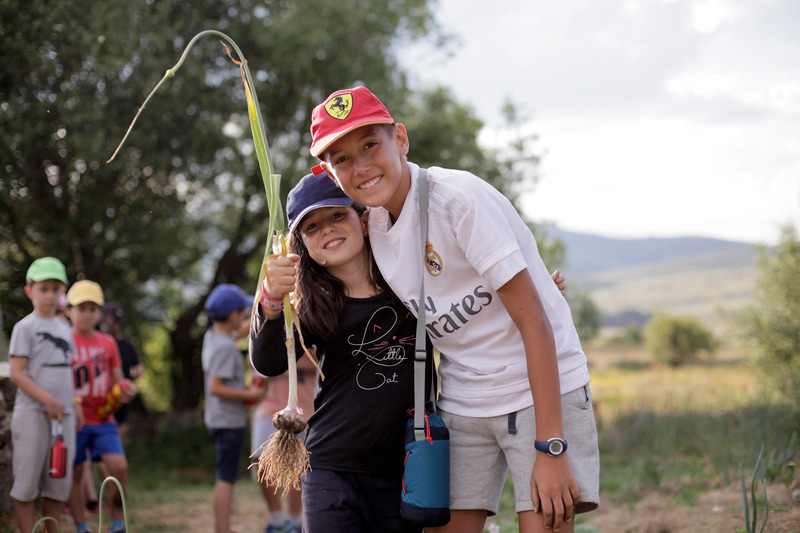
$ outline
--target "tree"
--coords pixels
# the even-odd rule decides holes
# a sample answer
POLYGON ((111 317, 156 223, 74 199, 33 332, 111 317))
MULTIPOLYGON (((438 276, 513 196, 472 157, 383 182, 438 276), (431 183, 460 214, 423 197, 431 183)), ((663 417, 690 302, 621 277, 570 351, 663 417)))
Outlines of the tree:
POLYGON ((567 291, 567 296, 575 325, 581 341, 586 342, 595 338, 599 334, 603 324, 602 317, 594 301, 588 293, 567 291))
POLYGON ((664 314, 656 314, 647 324, 645 330, 645 342, 648 349, 659 361, 666 363, 670 366, 675 367, 696 361, 701 351, 713 354, 717 347, 717 342, 710 331, 702 325, 700 321, 692 317, 671 316, 664 314))
POLYGON ((93 8, 91 17, 86 16, 84 3, 73 0, 53 4, 38 0, 23 5, 7 0, 0 2, 0 25, 5 65, 0 77, 0 134, 10 150, 0 157, 0 212, 2 291, 8 298, 9 327, 29 309, 21 290, 26 266, 38 255, 58 255, 67 265, 71 280, 87 276, 100 282, 108 293, 145 321, 164 321, 170 330, 174 354, 173 377, 176 409, 196 405, 203 389, 198 350, 202 325, 197 320, 210 287, 221 282, 239 282, 246 277, 249 259, 260 255, 264 220, 263 190, 247 138, 246 111, 239 73, 216 41, 201 43, 164 93, 150 103, 121 156, 111 165, 104 164, 143 98, 168 66, 172 66, 189 37, 210 26, 231 33, 252 62, 271 142, 278 146, 276 164, 287 175, 286 189, 309 167, 307 122, 313 104, 329 92, 361 78, 391 97, 404 98, 405 82, 389 49, 398 35, 420 35, 433 27, 426 0, 371 2, 349 0, 333 4, 317 0, 271 2, 267 5, 235 0, 115 3, 93 8))
MULTIPOLYGON (((134 338, 160 324, 168 331, 173 409, 196 407, 203 393, 199 349, 205 324, 202 308, 209 291, 218 283, 252 284, 258 274, 266 229, 263 185, 253 156, 240 73, 215 40, 200 41, 178 73, 148 105, 121 154, 110 164, 105 164, 141 102, 166 69, 175 63, 187 41, 202 29, 217 28, 234 38, 246 55, 253 72, 276 168, 283 176, 283 196, 314 162, 308 154, 310 114, 313 106, 333 90, 363 82, 375 90, 394 112, 418 105, 418 139, 424 139, 425 125, 435 123, 449 135, 430 136, 415 145, 441 157, 445 145, 455 154, 469 151, 490 169, 493 157, 484 157, 475 140, 481 125, 444 90, 435 98, 412 100, 396 58, 401 41, 439 33, 426 0, 275 0, 265 3, 236 0, 117 2, 94 6, 90 17, 79 0, 17 2, 0 0, 0 37, 4 64, 0 76, 0 141, 10 149, 0 153, 0 296, 6 332, 31 309, 21 289, 28 264, 39 255, 54 255, 65 261, 71 281, 86 277, 100 282, 108 297, 124 305, 134 338), (453 115, 433 112, 439 102, 453 115)), ((494 184, 502 190, 506 179, 500 166, 494 184)), ((417 161, 428 163, 422 151, 417 161)))
POLYGON ((750 339, 758 350, 757 362, 769 382, 781 396, 791 402, 796 402, 800 395, 800 242, 795 228, 788 226, 783 229, 780 243, 772 249, 762 247, 759 260, 759 275, 756 297, 756 305, 743 312, 739 320, 746 337, 750 339))

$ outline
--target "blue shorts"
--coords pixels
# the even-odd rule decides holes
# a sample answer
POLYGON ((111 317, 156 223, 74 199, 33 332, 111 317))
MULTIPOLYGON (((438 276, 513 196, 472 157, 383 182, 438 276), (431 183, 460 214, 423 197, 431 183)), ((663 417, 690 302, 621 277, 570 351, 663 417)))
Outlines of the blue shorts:
POLYGON ((403 533, 422 533, 421 527, 411 525, 400 517, 400 505, 402 486, 402 473, 390 476, 326 470, 317 468, 307 472, 302 481, 303 526, 305 531, 324 531, 328 533, 368 533, 377 531, 403 533))
POLYGON ((213 437, 216 461, 216 479, 233 484, 238 478, 240 459, 245 440, 245 428, 209 428, 209 433, 213 437))
POLYGON ((124 450, 120 439, 116 422, 112 421, 106 423, 94 425, 86 425, 77 433, 76 440, 76 450, 74 464, 77 465, 84 463, 87 459, 87 447, 94 462, 104 455, 113 454, 117 454, 124 455, 124 450))

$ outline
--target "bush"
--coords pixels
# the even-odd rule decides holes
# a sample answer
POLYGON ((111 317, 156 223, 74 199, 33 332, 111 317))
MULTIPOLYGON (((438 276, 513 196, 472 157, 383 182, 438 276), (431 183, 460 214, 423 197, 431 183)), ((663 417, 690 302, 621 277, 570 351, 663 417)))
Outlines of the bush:
POLYGON ((637 346, 642 344, 644 340, 643 337, 642 326, 637 323, 630 323, 622 330, 609 339, 609 344, 617 346, 637 346))
POLYGON ((759 353, 758 363, 774 391, 790 402, 796 402, 800 394, 800 244, 796 229, 787 226, 783 231, 781 242, 773 249, 762 248, 759 263, 760 272, 756 296, 757 305, 742 313, 740 320, 741 329, 755 345, 759 353))
POLYGON ((582 342, 586 342, 597 337, 603 325, 602 317, 594 301, 588 293, 581 292, 576 295, 569 295, 568 299, 573 319, 579 336, 582 342))
POLYGON ((700 353, 704 351, 711 355, 716 350, 718 343, 709 330, 703 326, 699 320, 689 317, 671 316, 664 314, 656 314, 647 324, 645 330, 645 342, 648 350, 654 355, 657 360, 674 367, 697 361, 700 353))

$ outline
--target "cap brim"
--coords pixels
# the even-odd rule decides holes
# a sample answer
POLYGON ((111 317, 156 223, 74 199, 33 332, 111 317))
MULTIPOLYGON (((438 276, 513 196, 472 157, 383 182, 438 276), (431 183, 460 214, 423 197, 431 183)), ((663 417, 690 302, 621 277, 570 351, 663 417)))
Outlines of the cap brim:
POLYGON ((90 296, 81 296, 76 298, 72 299, 72 301, 68 300, 69 305, 73 306, 78 306, 83 303, 90 302, 95 304, 101 307, 103 306, 103 302, 99 302, 90 296))
POLYGON ((331 199, 327 199, 313 204, 307 207, 297 215, 289 226, 289 233, 294 232, 295 229, 307 214, 314 210, 327 207, 351 206, 354 202, 351 198, 333 198, 331 199))
POLYGON ((312 156, 319 158, 320 154, 324 153, 328 147, 342 137, 355 129, 365 126, 380 124, 394 124, 394 120, 390 120, 385 118, 368 120, 350 125, 344 129, 327 135, 321 138, 318 142, 312 143, 310 150, 312 156))
POLYGON ((60 275, 56 274, 38 274, 40 275, 35 275, 28 278, 29 281, 36 282, 40 282, 48 280, 53 280, 61 282, 67 285, 68 283, 66 279, 60 275))

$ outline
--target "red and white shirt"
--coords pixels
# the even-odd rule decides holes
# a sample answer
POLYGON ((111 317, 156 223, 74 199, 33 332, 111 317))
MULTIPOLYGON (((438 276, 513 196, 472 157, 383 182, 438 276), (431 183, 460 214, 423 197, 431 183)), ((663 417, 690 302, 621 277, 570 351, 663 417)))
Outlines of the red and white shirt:
POLYGON ((113 420, 113 416, 103 420, 97 420, 97 408, 106 402, 107 395, 113 386, 112 369, 121 367, 121 360, 116 339, 106 334, 95 331, 89 336, 83 336, 73 332, 73 337, 76 349, 71 359, 75 390, 75 394, 81 398, 85 425, 95 425, 113 420))

